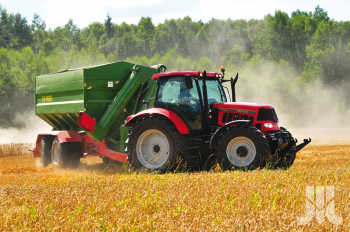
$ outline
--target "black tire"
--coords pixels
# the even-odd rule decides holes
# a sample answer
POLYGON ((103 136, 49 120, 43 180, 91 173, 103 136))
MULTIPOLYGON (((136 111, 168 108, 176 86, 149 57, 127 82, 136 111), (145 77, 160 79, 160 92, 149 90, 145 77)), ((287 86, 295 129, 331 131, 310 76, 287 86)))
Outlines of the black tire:
POLYGON ((41 167, 43 167, 47 166, 52 163, 51 154, 52 145, 54 138, 53 136, 43 135, 41 139, 41 167))
POLYGON ((54 164, 64 168, 75 168, 80 164, 81 150, 81 146, 82 144, 78 142, 71 142, 59 143, 57 136, 53 141, 52 146, 51 159, 54 164))
POLYGON ((296 153, 288 153, 288 152, 291 148, 295 147, 294 139, 291 134, 288 130, 282 127, 281 128, 281 132, 287 132, 289 136, 288 142, 289 146, 288 144, 285 148, 283 148, 281 153, 279 156, 279 161, 276 166, 276 168, 278 168, 285 169, 285 170, 290 168, 294 162, 296 158, 296 153))
POLYGON ((225 170, 230 170, 233 168, 243 170, 252 170, 261 167, 261 168, 265 167, 267 158, 270 156, 270 150, 268 142, 263 134, 257 128, 247 125, 240 125, 229 128, 221 134, 218 140, 216 145, 215 152, 219 165, 225 170), (246 142, 246 145, 240 145, 242 146, 234 145, 229 145, 236 142, 233 139, 246 142), (226 151, 227 148, 233 146, 230 154, 228 155, 226 151), (255 152, 248 152, 253 150, 248 147, 254 147, 250 144, 254 145, 255 152), (246 153, 241 155, 236 153, 240 150, 242 153, 246 153), (239 159, 247 159, 244 161, 239 161, 241 164, 238 163, 239 159), (237 150, 233 149, 237 147, 237 150))
MULTIPOLYGON (((181 160, 184 160, 186 150, 185 143, 186 141, 183 135, 179 133, 177 129, 170 120, 162 117, 146 117, 138 122, 131 130, 129 134, 128 149, 128 158, 133 168, 144 170, 150 172, 159 172, 164 173, 164 172, 173 170, 181 166, 181 160), (162 165, 161 166, 153 168, 149 166, 145 166, 145 161, 142 161, 142 154, 138 154, 137 147, 136 147, 141 135, 145 132, 152 131, 150 130, 155 130, 162 133, 166 138, 168 142, 169 147, 169 151, 167 155, 163 156, 163 160, 167 159, 164 163, 162 162, 158 165, 162 165)), ((152 149, 155 149, 156 144, 152 149)), ((152 145, 149 146, 151 149, 152 145)), ((153 165, 155 166, 159 164, 153 165)))

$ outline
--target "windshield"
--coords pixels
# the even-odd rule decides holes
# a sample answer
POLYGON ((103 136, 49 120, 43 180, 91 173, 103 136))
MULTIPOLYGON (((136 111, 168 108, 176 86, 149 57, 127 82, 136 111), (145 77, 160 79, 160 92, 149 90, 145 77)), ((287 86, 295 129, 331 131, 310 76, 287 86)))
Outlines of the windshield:
POLYGON ((183 77, 173 78, 172 78, 166 82, 160 85, 158 96, 158 101, 160 102, 167 103, 171 102, 172 103, 177 102, 187 104, 187 105, 194 104, 199 100, 199 99, 197 87, 194 82, 193 84, 193 88, 191 89, 187 89, 186 87, 185 80, 183 77))
MULTIPOLYGON (((220 103, 227 102, 227 100, 219 80, 206 80, 207 89, 208 99, 208 103, 220 103)), ((202 80, 198 80, 199 84, 202 94, 203 93, 202 86, 203 83, 202 80)))
MULTIPOLYGON (((185 83, 185 79, 182 77, 176 77, 170 79, 164 83, 160 84, 157 101, 165 103, 176 103, 174 102, 182 103, 188 105, 199 103, 199 99, 197 87, 194 81, 192 89, 187 89, 185 83)), ((212 80, 208 79, 210 80, 206 80, 208 99, 208 103, 222 103, 227 101, 225 94, 219 80, 212 80)), ((202 80, 197 80, 200 88, 201 95, 203 94, 202 85, 203 84, 202 80)))

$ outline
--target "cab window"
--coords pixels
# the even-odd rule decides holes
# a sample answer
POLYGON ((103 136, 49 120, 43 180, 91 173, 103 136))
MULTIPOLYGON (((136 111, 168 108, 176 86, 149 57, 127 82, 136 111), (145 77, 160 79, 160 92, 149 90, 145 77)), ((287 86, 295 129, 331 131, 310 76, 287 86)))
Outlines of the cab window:
POLYGON ((164 108, 170 109, 176 113, 185 121, 190 125, 192 130, 200 130, 202 127, 202 108, 198 92, 197 83, 194 79, 193 82, 193 88, 189 89, 186 87, 185 78, 183 77, 173 77, 161 82, 160 81, 157 98, 157 102, 163 103, 164 108))
MULTIPOLYGON (((208 103, 220 103, 227 102, 226 97, 223 90, 219 80, 206 80, 207 89, 208 99, 208 103)), ((199 84, 201 91, 202 92, 203 92, 202 87, 202 80, 199 80, 199 84)))

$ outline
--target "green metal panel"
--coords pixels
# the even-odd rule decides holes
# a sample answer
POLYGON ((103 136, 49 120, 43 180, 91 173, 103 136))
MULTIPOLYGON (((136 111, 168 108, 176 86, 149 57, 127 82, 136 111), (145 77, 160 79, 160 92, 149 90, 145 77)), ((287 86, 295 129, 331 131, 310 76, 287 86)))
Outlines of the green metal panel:
MULTIPOLYGON (((83 130, 77 125, 79 111, 83 111, 97 121, 94 134, 88 133, 92 137, 100 141, 106 137, 108 143, 113 143, 113 147, 124 147, 124 137, 120 133, 120 128, 124 123, 126 117, 132 114, 148 107, 142 104, 142 100, 150 101, 148 100, 155 96, 156 87, 156 82, 151 79, 152 75, 159 72, 161 66, 147 67, 125 62, 118 62, 102 65, 64 71, 36 77, 35 82, 35 110, 37 115, 49 124, 56 130, 83 130)), ((153 99, 149 107, 153 107, 153 99)))
MULTIPOLYGON (((124 84, 123 87, 116 96, 113 101, 103 115, 101 119, 95 126, 95 132, 88 132, 89 135, 99 141, 102 141, 118 118, 125 110, 127 105, 133 104, 132 103, 133 98, 141 86, 142 86, 149 80, 151 80, 151 76, 155 73, 156 70, 151 68, 139 66, 135 66, 130 75, 130 76, 124 84)), ((138 103, 136 102, 134 105, 138 103)))
POLYGON ((73 70, 75 71, 70 71, 40 76, 36 77, 35 98, 36 107, 35 105, 36 114, 52 126, 56 130, 78 130, 79 127, 73 118, 73 122, 67 124, 67 118, 72 118, 70 115, 78 112, 84 110, 84 81, 83 70, 73 70))

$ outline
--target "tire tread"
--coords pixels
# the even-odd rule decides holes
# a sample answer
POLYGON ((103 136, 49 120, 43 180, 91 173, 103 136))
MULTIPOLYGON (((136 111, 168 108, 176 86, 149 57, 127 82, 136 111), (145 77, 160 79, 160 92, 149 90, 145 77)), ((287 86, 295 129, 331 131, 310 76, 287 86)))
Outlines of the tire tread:
POLYGON ((45 135, 43 135, 41 139, 41 166, 43 167, 47 166, 52 163, 51 155, 51 151, 54 138, 53 136, 45 135))
MULTIPOLYGON (((238 125, 233 127, 229 127, 224 131, 223 131, 219 137, 215 147, 215 154, 219 162, 220 165, 222 161, 222 157, 219 153, 220 148, 224 145, 223 142, 224 138, 228 137, 228 133, 231 133, 234 129, 234 131, 241 130, 249 131, 253 133, 253 135, 257 137, 260 143, 261 148, 262 147, 260 156, 261 158, 260 163, 258 164, 249 165, 249 169, 255 169, 259 167, 262 168, 266 166, 266 162, 268 158, 269 158, 271 154, 268 142, 266 138, 259 129, 249 125, 238 125)), ((232 164, 230 165, 223 165, 225 170, 230 169, 235 166, 232 164)))
POLYGON ((136 147, 137 138, 134 137, 138 129, 143 127, 144 125, 151 124, 157 124, 164 128, 165 130, 169 132, 171 137, 173 138, 175 151, 174 152, 175 157, 171 161, 170 159, 170 164, 166 165, 154 170, 147 170, 150 171, 158 171, 163 172, 174 169, 174 165, 181 160, 184 160, 186 147, 185 145, 186 141, 185 137, 181 134, 179 132, 172 122, 168 119, 163 117, 155 116, 149 116, 143 118, 136 123, 131 129, 130 133, 128 135, 129 139, 128 146, 128 158, 131 164, 134 168, 139 169, 145 168, 138 160, 134 147, 134 143, 136 147))

